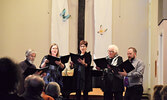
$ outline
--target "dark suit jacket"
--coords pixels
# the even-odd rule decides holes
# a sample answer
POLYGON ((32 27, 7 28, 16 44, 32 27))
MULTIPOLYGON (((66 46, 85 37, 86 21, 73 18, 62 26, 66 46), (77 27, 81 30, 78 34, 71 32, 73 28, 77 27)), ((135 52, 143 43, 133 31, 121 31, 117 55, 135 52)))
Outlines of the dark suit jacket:
MULTIPOLYGON (((108 72, 105 77, 105 86, 104 91, 117 92, 123 92, 124 90, 123 77, 119 77, 119 76, 118 72, 117 74, 113 73, 111 69, 108 69, 108 72)), ((122 57, 120 56, 118 56, 117 65, 120 65, 123 61, 122 57)), ((111 64, 111 63, 113 59, 110 59, 106 58, 108 63, 111 64)))

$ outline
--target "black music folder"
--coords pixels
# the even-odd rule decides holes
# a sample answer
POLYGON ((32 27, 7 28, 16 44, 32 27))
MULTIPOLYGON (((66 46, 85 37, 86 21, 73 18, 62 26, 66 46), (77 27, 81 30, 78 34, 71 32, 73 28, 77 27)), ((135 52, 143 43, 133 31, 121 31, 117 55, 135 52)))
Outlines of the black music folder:
POLYGON ((47 71, 48 67, 45 67, 43 68, 38 69, 34 68, 27 68, 24 72, 23 74, 27 76, 30 75, 35 74, 33 73, 42 71, 41 74, 47 71))
POLYGON ((60 59, 63 64, 67 63, 69 60, 70 55, 64 55, 66 56, 61 56, 60 59))
POLYGON ((80 64, 78 61, 78 59, 82 59, 83 61, 84 55, 82 55, 82 56, 78 54, 70 53, 71 59, 72 62, 76 64, 80 64))
POLYGON ((122 72, 123 70, 123 69, 128 73, 136 68, 134 68, 134 67, 129 60, 127 60, 125 61, 118 66, 119 67, 122 72))
POLYGON ((94 61, 97 67, 100 67, 102 69, 107 68, 108 63, 106 59, 107 58, 97 58, 99 59, 94 59, 94 61))
POLYGON ((102 69, 107 68, 107 66, 108 64, 111 68, 114 72, 114 73, 118 73, 119 71, 123 71, 123 69, 128 73, 136 68, 134 68, 134 67, 129 60, 127 60, 121 63, 120 65, 116 66, 109 65, 107 61, 106 58, 101 58, 97 59, 94 59, 94 61, 97 67, 100 67, 102 69))
POLYGON ((47 64, 56 65, 55 61, 60 61, 60 58, 49 55, 48 54, 47 58, 49 61, 49 63, 47 64))

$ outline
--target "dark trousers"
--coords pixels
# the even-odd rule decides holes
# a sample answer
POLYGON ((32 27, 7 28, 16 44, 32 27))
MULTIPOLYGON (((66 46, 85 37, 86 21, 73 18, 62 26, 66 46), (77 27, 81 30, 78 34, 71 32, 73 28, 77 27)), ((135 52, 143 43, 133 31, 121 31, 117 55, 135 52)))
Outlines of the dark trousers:
POLYGON ((123 92, 111 92, 107 91, 109 92, 104 92, 104 100, 123 100, 123 92))
POLYGON ((125 96, 125 100, 141 100, 141 99, 143 92, 143 86, 141 85, 134 85, 136 86, 129 87, 126 89, 125 96))
MULTIPOLYGON (((81 90, 77 90, 76 93, 76 100, 81 100, 81 90)), ((84 90, 83 93, 84 100, 88 100, 88 91, 84 90)))

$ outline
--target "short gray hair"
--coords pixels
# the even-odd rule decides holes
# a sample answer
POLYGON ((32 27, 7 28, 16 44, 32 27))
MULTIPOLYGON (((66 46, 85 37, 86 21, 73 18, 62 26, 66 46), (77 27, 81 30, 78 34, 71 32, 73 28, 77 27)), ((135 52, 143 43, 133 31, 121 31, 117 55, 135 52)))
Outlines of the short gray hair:
POLYGON ((36 52, 34 50, 30 49, 29 49, 27 50, 26 50, 25 55, 27 58, 30 54, 34 53, 36 54, 36 52))
POLYGON ((115 45, 110 45, 109 44, 108 49, 113 48, 115 53, 117 53, 117 55, 119 51, 117 46, 115 45))
POLYGON ((59 84, 56 82, 50 82, 47 86, 45 91, 47 95, 51 96, 55 98, 56 98, 60 96, 60 90, 61 92, 59 84))

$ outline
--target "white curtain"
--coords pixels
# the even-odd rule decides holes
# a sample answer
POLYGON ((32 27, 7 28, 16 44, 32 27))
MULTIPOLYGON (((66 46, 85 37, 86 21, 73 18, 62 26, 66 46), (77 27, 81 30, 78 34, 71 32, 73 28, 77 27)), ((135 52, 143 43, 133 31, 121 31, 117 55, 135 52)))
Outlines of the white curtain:
POLYGON ((107 52, 108 46, 109 45, 112 43, 112 0, 94 0, 94 16, 95 28, 94 37, 95 35, 94 40, 94 58, 98 58, 107 56, 107 52), (100 32, 100 26, 101 26, 101 30, 101 31, 100 32), (102 31, 104 31, 105 32, 101 32, 102 31))
POLYGON ((88 46, 87 51, 91 51, 91 54, 95 54, 93 53, 94 51, 93 52, 94 48, 94 0, 84 0, 86 1, 85 4, 85 36, 84 36, 86 41, 88 41, 88 46))
POLYGON ((68 53, 71 52, 77 53, 77 35, 78 21, 78 0, 52 0, 52 10, 51 27, 51 43, 57 43, 59 47, 60 51, 60 55, 70 54, 68 53), (61 18, 60 14, 63 10, 64 8, 66 11, 65 15, 70 14, 71 16, 70 18, 65 21, 63 21, 62 16, 61 18))
POLYGON ((69 20, 69 34, 70 32, 69 37, 69 51, 75 53, 79 52, 78 51, 78 47, 77 49, 78 43, 78 28, 77 30, 78 26, 78 0, 68 0, 69 10, 69 14, 70 12, 71 18, 69 20))
POLYGON ((63 10, 64 8, 66 11, 65 15, 69 14, 68 9, 68 0, 52 0, 52 11, 51 26, 51 43, 57 43, 59 47, 60 53, 60 55, 64 55, 69 53, 69 20, 70 18, 65 21, 64 22, 62 16, 60 16, 60 14, 63 10))
MULTIPOLYGON (((88 51, 89 51, 97 57, 95 58, 103 57, 107 55, 107 51, 108 45, 110 45, 112 42, 112 0, 84 0, 86 1, 85 10, 85 40, 87 40, 89 44, 88 47, 88 51), (102 26, 101 28, 102 30, 106 30, 106 32, 100 33, 97 32, 100 30, 100 26, 102 26)), ((70 52, 77 52, 77 39, 78 17, 78 0, 52 0, 52 8, 51 33, 51 43, 55 43, 54 42, 58 44, 60 49, 60 55, 62 55, 66 54, 70 52), (66 11, 66 14, 70 14, 71 16, 69 19, 64 22, 63 21, 61 16, 60 15, 60 14, 65 7, 66 11)))

